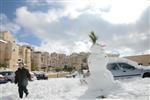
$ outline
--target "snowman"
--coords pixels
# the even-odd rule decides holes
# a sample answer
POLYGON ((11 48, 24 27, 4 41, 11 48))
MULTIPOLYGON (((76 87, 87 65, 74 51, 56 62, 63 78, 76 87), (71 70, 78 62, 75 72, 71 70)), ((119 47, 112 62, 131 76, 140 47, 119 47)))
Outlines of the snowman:
POLYGON ((116 82, 114 80, 113 76, 109 70, 107 70, 106 66, 108 62, 108 57, 105 53, 103 49, 103 46, 100 44, 96 43, 97 38, 94 33, 94 31, 92 34, 92 31, 90 37, 93 37, 90 39, 96 39, 91 41, 93 41, 93 44, 91 48, 91 53, 88 59, 88 64, 90 72, 90 76, 88 77, 86 81, 87 81, 88 87, 87 91, 85 93, 85 97, 87 98, 94 97, 101 98, 105 98, 110 92, 114 90, 117 86, 116 82))

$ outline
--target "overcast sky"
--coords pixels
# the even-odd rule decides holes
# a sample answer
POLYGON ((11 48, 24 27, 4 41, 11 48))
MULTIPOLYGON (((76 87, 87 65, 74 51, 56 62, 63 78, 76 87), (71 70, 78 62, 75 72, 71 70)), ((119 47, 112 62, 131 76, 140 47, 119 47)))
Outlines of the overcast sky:
POLYGON ((0 20, 1 24, 0 30, 3 31, 7 30, 13 33, 18 42, 24 44, 29 44, 33 45, 36 49, 44 51, 53 52, 64 53, 69 54, 73 52, 88 52, 91 46, 91 42, 88 36, 92 30, 94 31, 98 37, 98 42, 106 45, 106 51, 119 53, 123 56, 126 55, 145 54, 150 53, 150 4, 149 0, 19 0, 21 1, 15 0, 1 0, 0 20))

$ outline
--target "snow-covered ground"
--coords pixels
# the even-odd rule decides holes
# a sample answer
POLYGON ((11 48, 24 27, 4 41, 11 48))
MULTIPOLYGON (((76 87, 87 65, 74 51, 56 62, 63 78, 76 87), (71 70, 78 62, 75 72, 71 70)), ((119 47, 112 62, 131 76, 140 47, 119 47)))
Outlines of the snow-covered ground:
MULTIPOLYGON (((30 93, 28 96, 29 97, 24 97, 23 100, 80 100, 80 96, 84 95, 84 94, 88 87, 84 83, 84 85, 80 83, 80 79, 78 78, 54 78, 56 79, 42 80, 38 80, 31 82, 29 82, 28 89, 30 93)), ((143 79, 139 77, 135 77, 137 78, 121 79, 117 81, 121 84, 122 88, 116 91, 112 91, 111 94, 109 94, 107 98, 103 99, 104 100, 150 100, 150 77, 149 79, 147 78, 143 79)), ((8 84, 1 84, 0 87, 0 100, 19 100, 18 95, 18 89, 17 85, 10 83, 6 83, 8 84)), ((93 98, 93 100, 100 100, 95 98, 96 99, 93 98)), ((86 100, 88 100, 88 98, 83 99, 86 100)))

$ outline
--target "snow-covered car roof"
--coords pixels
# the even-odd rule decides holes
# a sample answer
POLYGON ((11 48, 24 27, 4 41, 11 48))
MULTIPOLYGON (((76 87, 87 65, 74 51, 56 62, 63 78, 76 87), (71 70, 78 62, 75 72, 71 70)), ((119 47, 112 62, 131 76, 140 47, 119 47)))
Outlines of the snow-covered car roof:
POLYGON ((3 78, 4 76, 0 74, 0 77, 3 78))
POLYGON ((137 64, 138 63, 131 60, 124 58, 115 58, 115 60, 112 56, 112 59, 110 56, 108 63, 108 64, 111 63, 126 63, 131 65, 137 68, 143 68, 137 64))

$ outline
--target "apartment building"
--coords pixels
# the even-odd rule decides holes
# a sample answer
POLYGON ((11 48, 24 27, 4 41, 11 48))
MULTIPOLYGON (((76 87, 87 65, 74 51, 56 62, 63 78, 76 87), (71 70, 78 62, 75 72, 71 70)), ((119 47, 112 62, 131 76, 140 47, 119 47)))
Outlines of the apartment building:
POLYGON ((24 62, 29 70, 31 70, 31 56, 33 49, 30 45, 22 45, 24 46, 19 46, 19 58, 24 60, 24 62))
POLYGON ((32 54, 32 64, 31 64, 35 71, 36 70, 40 70, 41 68, 42 63, 41 59, 42 55, 42 52, 38 51, 34 52, 32 54))
POLYGON ((0 32, 0 41, 1 39, 0 46, 0 58, 1 64, 6 64, 8 68, 12 70, 16 70, 17 69, 16 65, 17 67, 17 62, 19 58, 19 45, 16 44, 15 39, 9 31, 3 31, 5 32, 0 32))
POLYGON ((8 68, 8 69, 12 70, 16 70, 17 69, 17 65, 18 59, 23 59, 25 61, 25 65, 26 64, 28 69, 31 70, 31 49, 27 46, 21 46, 16 43, 15 39, 12 34, 8 31, 2 31, 4 32, 0 32, 0 64, 6 64, 8 68))

